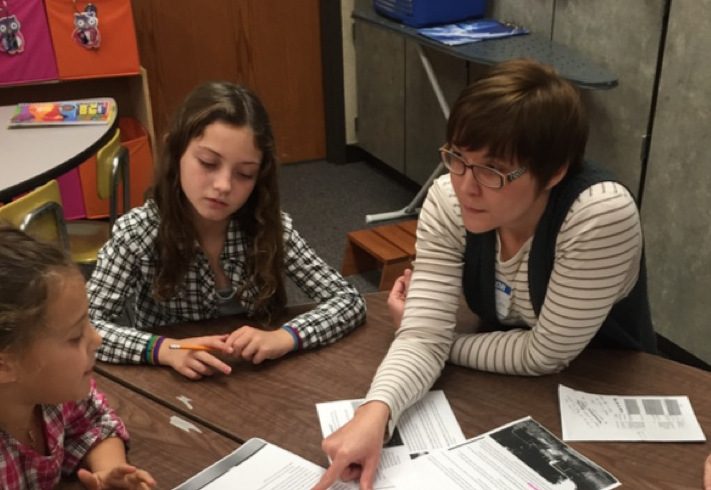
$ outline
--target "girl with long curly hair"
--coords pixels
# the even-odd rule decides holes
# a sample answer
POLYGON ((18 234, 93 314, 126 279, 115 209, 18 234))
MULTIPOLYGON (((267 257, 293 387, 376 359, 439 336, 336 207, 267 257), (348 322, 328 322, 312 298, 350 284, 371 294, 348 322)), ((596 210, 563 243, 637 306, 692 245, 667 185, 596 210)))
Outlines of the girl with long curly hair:
POLYGON ((103 248, 88 286, 91 320, 104 339, 97 358, 106 362, 159 364, 168 365, 188 378, 196 379, 218 372, 230 373, 230 367, 222 360, 243 359, 256 363, 280 357, 292 351, 330 344, 344 336, 365 320, 365 304, 359 293, 309 247, 292 225, 291 218, 280 210, 275 143, 267 111, 253 92, 243 86, 227 82, 212 82, 201 85, 187 96, 172 120, 157 167, 152 199, 118 219, 111 239, 103 248), (177 340, 151 334, 145 330, 159 326, 196 321, 241 313, 265 321, 286 304, 284 273, 319 305, 272 331, 244 325, 226 335, 177 340), (210 350, 169 349, 170 345, 183 342, 207 346, 210 350), (130 326, 119 324, 125 309, 132 321, 130 326))

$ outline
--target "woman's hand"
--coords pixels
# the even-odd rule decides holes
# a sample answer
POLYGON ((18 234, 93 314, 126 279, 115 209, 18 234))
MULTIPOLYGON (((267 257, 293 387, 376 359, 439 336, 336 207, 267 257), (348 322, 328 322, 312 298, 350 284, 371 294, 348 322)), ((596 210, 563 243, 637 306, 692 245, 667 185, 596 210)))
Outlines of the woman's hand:
POLYGON ((360 478, 360 490, 372 490, 374 479, 378 466, 386 429, 390 414, 389 406, 381 402, 373 401, 359 407, 356 411, 353 419, 326 438, 322 443, 322 447, 332 463, 320 480, 311 490, 327 490, 339 477, 343 481, 349 481, 360 478))
POLYGON ((711 453, 707 458, 705 462, 704 469, 704 490, 711 490, 711 453))
POLYGON ((396 328, 400 327, 402 319, 404 313, 405 303, 409 289, 412 273, 412 269, 406 269, 403 275, 396 280, 390 292, 387 303, 392 318, 395 324, 396 328))
POLYGON ((123 464, 106 471, 91 472, 85 469, 79 469, 77 475, 82 484, 89 490, 111 490, 116 489, 139 490, 148 490, 156 486, 156 482, 146 470, 140 470, 133 466, 125 464, 123 464))
POLYGON ((272 331, 266 331, 250 326, 243 326, 231 333, 226 340, 226 344, 232 348, 232 354, 233 358, 239 358, 253 363, 258 364, 267 359, 276 359, 286 354, 294 349, 295 345, 295 341, 292 335, 284 329, 280 329, 272 331))
POLYGON ((228 375, 231 371, 231 367, 218 358, 215 354, 223 354, 227 356, 232 355, 232 348, 226 341, 228 334, 209 336, 182 339, 178 340, 166 338, 160 346, 158 357, 160 364, 170 366, 178 372, 190 379, 197 380, 205 376, 209 376, 219 371, 228 375), (170 349, 170 344, 198 345, 206 347, 210 350, 170 349))

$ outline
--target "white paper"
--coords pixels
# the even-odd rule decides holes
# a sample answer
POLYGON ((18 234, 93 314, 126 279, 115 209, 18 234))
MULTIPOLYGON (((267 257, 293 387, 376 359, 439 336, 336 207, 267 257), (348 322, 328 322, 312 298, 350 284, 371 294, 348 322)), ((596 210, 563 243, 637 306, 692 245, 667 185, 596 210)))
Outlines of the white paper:
POLYGON ((534 420, 529 417, 501 427, 450 449, 434 451, 405 463, 403 470, 391 478, 397 488, 411 490, 523 490, 606 490, 618 487, 619 483, 613 476, 562 442, 534 420))
MULTIPOLYGON (((326 470, 319 466, 292 453, 272 444, 266 444, 264 447, 239 465, 235 466, 218 478, 200 489, 204 490, 310 490, 319 480, 326 470)), ((338 482, 329 488, 335 490, 358 490, 358 484, 338 482)))
POLYGON ((570 441, 705 441, 706 439, 687 396, 623 396, 590 394, 559 385, 559 399, 563 440, 570 441))
MULTIPOLYGON (((432 450, 448 447, 464 442, 465 438, 443 391, 437 390, 428 393, 404 412, 401 416, 392 438, 383 448, 379 465, 374 484, 374 490, 382 490, 394 488, 390 481, 390 473, 397 474, 399 468, 413 458, 432 450)), ((364 400, 352 400, 338 401, 316 404, 323 435, 326 437, 342 426, 352 418, 356 408, 362 404, 364 400)))

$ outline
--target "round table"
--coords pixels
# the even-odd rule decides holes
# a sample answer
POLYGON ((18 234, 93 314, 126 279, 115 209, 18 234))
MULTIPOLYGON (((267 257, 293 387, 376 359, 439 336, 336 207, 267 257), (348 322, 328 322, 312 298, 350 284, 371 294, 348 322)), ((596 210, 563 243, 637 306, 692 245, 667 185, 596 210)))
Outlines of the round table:
MULTIPOLYGON (((0 202, 8 202, 18 195, 31 190, 63 174, 87 160, 111 139, 117 126, 116 111, 113 111, 112 119, 106 124, 94 125, 67 125, 8 128, 7 126, 17 106, 0 106, 0 202)), ((108 97, 91 100, 114 100, 108 97)))

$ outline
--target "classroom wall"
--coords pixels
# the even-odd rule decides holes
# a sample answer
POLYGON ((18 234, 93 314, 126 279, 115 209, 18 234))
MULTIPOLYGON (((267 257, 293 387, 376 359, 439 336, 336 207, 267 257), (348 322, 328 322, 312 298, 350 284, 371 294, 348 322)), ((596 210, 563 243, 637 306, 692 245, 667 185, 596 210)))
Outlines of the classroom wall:
MULTIPOLYGON (((574 49, 617 75, 620 84, 615 89, 602 91, 585 91, 584 97, 590 111, 592 124, 588 152, 589 156, 609 166, 636 193, 640 187, 641 163, 640 155, 649 120, 652 88, 655 74, 664 0, 648 0, 633 2, 619 2, 615 0, 601 0, 591 3, 584 0, 529 0, 525 3, 508 0, 490 0, 486 16, 515 22, 528 27, 531 31, 574 49)), ((344 60, 346 104, 346 120, 349 144, 357 142, 354 122, 357 115, 355 71, 357 60, 354 54, 350 14, 353 7, 371 7, 372 0, 343 0, 344 20, 344 60)), ((424 89, 425 104, 430 98, 429 85, 423 77, 411 76, 413 72, 422 71, 411 47, 406 52, 407 84, 424 89)), ((435 72, 440 79, 447 81, 458 68, 456 64, 436 60, 435 72)), ((409 109, 413 116, 436 122, 439 109, 435 107, 434 111, 409 109)), ((483 66, 470 64, 470 80, 478 76, 483 66)), ((422 170, 415 175, 407 175, 417 181, 424 181, 428 173, 422 170)), ((408 158, 419 153, 419 148, 411 148, 405 143, 408 158)), ((426 140, 429 133, 425 131, 422 139, 410 138, 415 143, 426 140)), ((434 53, 435 58, 448 57, 434 53)), ((410 117, 407 124, 413 125, 410 117)))
POLYGON ((619 85, 612 90, 598 91, 584 91, 584 97, 590 114, 591 130, 587 152, 589 156, 611 168, 636 195, 641 184, 642 154, 643 137, 647 132, 650 116, 652 95, 662 28, 663 11, 665 0, 639 0, 632 2, 621 2, 617 0, 597 0, 593 2, 582 0, 560 0, 555 2, 553 40, 574 49, 618 76, 619 85))
POLYGON ((711 48, 711 33, 705 26, 711 16, 711 0, 674 0, 671 5, 670 19, 661 77, 642 211, 642 221, 646 239, 650 299, 655 326, 662 335, 711 365, 711 302, 708 297, 711 286, 711 173, 709 160, 711 156, 711 66, 708 61, 708 53, 711 48))

